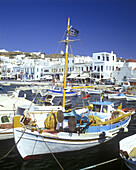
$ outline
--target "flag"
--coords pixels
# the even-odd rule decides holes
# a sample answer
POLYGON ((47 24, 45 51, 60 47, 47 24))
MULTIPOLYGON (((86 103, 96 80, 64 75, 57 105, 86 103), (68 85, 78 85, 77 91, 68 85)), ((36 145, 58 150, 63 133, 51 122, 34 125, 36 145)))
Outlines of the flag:
POLYGON ((71 28, 70 35, 70 36, 77 37, 79 33, 79 31, 73 28, 71 28))

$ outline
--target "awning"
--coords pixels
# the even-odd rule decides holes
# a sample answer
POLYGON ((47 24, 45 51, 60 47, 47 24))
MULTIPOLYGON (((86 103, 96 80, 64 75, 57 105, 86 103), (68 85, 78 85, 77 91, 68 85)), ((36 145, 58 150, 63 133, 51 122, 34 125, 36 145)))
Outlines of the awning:
POLYGON ((39 79, 44 79, 51 80, 52 79, 52 75, 45 75, 43 76, 39 79))
POLYGON ((80 74, 71 74, 71 75, 66 78, 70 79, 75 78, 80 74))
POLYGON ((83 73, 83 74, 79 76, 81 77, 76 77, 76 79, 85 79, 89 78, 89 73, 83 73))
POLYGON ((89 76, 89 73, 84 73, 80 76, 83 77, 89 78, 90 74, 89 76))
POLYGON ((11 75, 8 75, 4 76, 0 76, 2 78, 15 78, 15 76, 11 75))
POLYGON ((76 79, 87 79, 87 77, 76 77, 76 79))

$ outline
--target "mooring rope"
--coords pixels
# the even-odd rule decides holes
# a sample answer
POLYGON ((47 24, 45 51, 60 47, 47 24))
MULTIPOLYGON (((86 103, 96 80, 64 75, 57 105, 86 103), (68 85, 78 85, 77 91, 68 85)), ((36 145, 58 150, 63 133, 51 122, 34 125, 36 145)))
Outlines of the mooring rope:
POLYGON ((64 170, 62 166, 53 153, 45 141, 43 140, 45 144, 49 150, 53 157, 56 161, 62 170, 64 170))
POLYGON ((115 158, 101 163, 97 164, 84 168, 80 169, 81 170, 86 170, 97 167, 98 166, 100 166, 111 162, 115 161, 119 159, 121 159, 121 157, 117 157, 119 158, 115 158))
POLYGON ((26 129, 25 129, 22 134, 18 141, 17 140, 17 144, 16 142, 14 146, 13 144, 13 146, 5 155, 0 158, 0 160, 1 160, 7 157, 10 153, 15 147, 21 139, 24 134, 26 129))
MULTIPOLYGON (((44 138, 41 136, 43 140, 43 141, 48 149, 49 149, 50 152, 55 160, 58 164, 62 170, 64 170, 64 169, 60 163, 57 159, 54 154, 51 150, 46 142, 47 141, 44 141, 44 138)), ((37 126, 38 126, 38 125, 37 124, 37 126)), ((40 129, 40 128, 39 127, 39 129, 40 129)), ((40 132, 39 131, 39 133, 40 133, 40 132)))

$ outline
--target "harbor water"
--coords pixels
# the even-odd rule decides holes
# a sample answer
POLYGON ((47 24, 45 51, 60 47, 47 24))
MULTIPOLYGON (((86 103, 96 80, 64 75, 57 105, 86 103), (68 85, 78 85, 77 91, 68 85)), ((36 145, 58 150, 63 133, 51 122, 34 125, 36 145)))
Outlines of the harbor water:
MULTIPOLYGON (((134 116, 131 121, 128 127, 128 132, 121 132, 115 137, 111 140, 105 143, 100 144, 100 145, 76 152, 63 153, 55 154, 55 156, 63 168, 65 170, 77 170, 82 169, 86 167, 89 167, 89 169, 98 170, 125 170, 129 169, 127 168, 122 160, 119 155, 119 141, 125 137, 136 133, 136 114, 134 114, 134 116), (114 158, 118 158, 114 161, 110 161, 116 159, 114 158), (109 163, 106 162, 109 161, 109 163)), ((14 141, 13 139, 12 139, 4 141, 0 141, 0 170, 46 170, 44 169, 51 170, 60 170, 61 168, 51 154, 47 155, 42 156, 44 157, 39 157, 35 160, 23 160, 19 154, 15 146, 14 141), (7 153, 11 150, 12 150, 8 155, 7 153), (2 157, 5 156, 4 158, 2 157)), ((75 97, 71 98, 73 108, 76 104, 76 108, 88 104, 88 100, 83 100, 82 97, 84 96, 78 96, 80 97, 75 97)), ((123 107, 128 108, 132 108, 136 109, 136 103, 129 103, 124 99, 122 100, 114 100, 114 102, 116 108, 121 102, 123 107)), ((13 90, 17 87, 13 85, 11 86, 5 86, 3 90, 0 91, 0 93, 7 93, 7 91, 9 91, 13 90)), ((91 95, 91 97, 89 101, 99 100, 100 96, 98 95, 91 95)), ((34 95, 29 94, 29 92, 27 92, 27 96, 31 101, 34 96, 34 95)), ((60 99, 56 99, 55 103, 56 102, 60 99)), ((104 100, 108 100, 105 97, 104 100)), ((113 100, 109 100, 109 101, 113 101, 113 100)), ((81 94, 84 95, 86 94, 81 94)))

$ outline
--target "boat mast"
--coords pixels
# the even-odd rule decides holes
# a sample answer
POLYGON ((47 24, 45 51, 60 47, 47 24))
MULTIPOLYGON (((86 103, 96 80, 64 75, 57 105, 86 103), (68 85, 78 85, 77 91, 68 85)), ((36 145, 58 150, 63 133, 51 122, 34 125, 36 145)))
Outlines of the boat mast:
POLYGON ((64 79, 63 93, 63 101, 62 108, 64 112, 65 110, 65 97, 66 85, 67 71, 67 67, 68 53, 68 46, 69 40, 68 42, 69 38, 69 32, 70 18, 68 18, 67 30, 66 41, 65 40, 66 47, 65 60, 65 66, 64 79))

